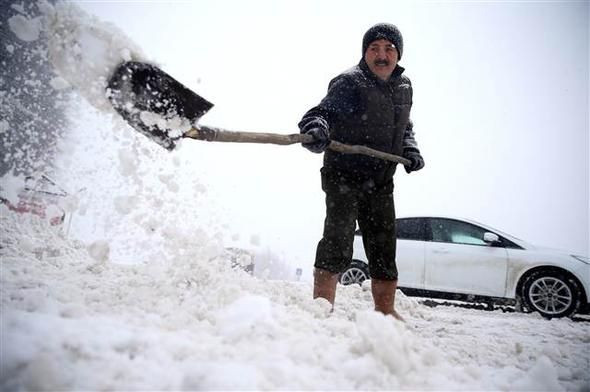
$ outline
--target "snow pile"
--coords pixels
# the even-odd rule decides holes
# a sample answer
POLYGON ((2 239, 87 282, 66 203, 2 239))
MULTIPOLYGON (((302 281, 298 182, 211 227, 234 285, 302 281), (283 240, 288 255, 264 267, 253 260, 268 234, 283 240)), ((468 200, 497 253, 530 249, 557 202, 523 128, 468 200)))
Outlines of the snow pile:
POLYGON ((60 251, 40 258, 20 245, 2 243, 1 256, 2 365, 0 383, 2 390, 96 390, 100 389, 209 390, 295 389, 300 390, 381 390, 385 389, 440 390, 557 390, 581 388, 589 380, 584 371, 588 358, 587 349, 590 339, 587 329, 568 320, 547 321, 534 316, 427 308, 398 292, 398 307, 408 321, 406 325, 372 311, 369 286, 339 287, 335 311, 331 313, 325 300, 311 300, 311 284, 257 279, 230 266, 218 241, 206 235, 194 239, 173 262, 123 265, 93 259, 85 247, 46 232, 47 227, 25 225, 16 217, 3 217, 2 226, 10 228, 9 242, 20 241, 22 237, 45 237, 48 245, 60 251), (552 352, 542 338, 562 348, 552 352))
POLYGON ((516 390, 554 391, 561 390, 562 388, 558 381, 558 374, 550 359, 543 355, 528 372, 526 378, 517 380, 512 387, 516 390))
POLYGON ((75 249, 83 246, 80 242, 64 239, 62 228, 58 226, 52 226, 48 220, 33 214, 19 214, 12 212, 5 204, 0 204, 0 220, 2 228, 0 238, 0 256, 3 264, 5 254, 10 254, 17 258, 22 258, 23 262, 51 257, 57 264, 72 258, 77 258, 75 249))

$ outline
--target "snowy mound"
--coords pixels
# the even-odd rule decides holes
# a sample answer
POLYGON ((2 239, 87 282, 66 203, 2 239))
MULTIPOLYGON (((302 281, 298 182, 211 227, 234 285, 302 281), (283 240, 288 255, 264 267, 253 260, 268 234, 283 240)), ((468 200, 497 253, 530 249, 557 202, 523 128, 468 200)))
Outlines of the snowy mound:
MULTIPOLYGON (((357 287, 342 287, 334 314, 322 300, 314 301, 310 298, 311 284, 259 280, 243 272, 231 269, 229 261, 221 256, 213 240, 203 237, 185 256, 164 264, 119 265, 93 259, 85 246, 61 238, 46 225, 24 222, 9 215, 2 218, 2 226, 8 229, 1 248, 2 326, 2 390, 49 390, 95 389, 206 390, 295 389, 299 390, 450 389, 488 389, 559 390, 558 373, 545 352, 516 353, 514 358, 534 358, 524 370, 505 353, 486 365, 487 347, 470 346, 468 338, 456 348, 445 351, 437 348, 433 336, 440 340, 443 326, 462 325, 461 314, 447 314, 438 323, 433 319, 440 316, 398 293, 399 307, 408 320, 406 325, 370 310, 369 289, 357 287), (43 238, 45 252, 38 253, 43 245, 31 238, 43 238), (460 352, 468 353, 472 360, 462 361, 460 352), (500 357, 514 364, 502 364, 500 357)), ((482 320, 472 332, 485 326, 490 320, 482 320)))

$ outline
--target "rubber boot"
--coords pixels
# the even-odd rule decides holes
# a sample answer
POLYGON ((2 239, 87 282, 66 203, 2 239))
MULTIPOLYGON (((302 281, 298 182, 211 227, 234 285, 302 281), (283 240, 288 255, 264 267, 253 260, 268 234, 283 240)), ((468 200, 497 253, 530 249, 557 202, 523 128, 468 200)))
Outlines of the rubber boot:
POLYGON ((397 280, 390 281, 388 280, 380 280, 372 278, 371 281, 371 289, 375 306, 375 311, 378 311, 386 315, 391 315, 399 321, 405 321, 397 312, 394 307, 395 299, 395 294, 397 287, 397 280))
POLYGON ((338 275, 326 270, 318 268, 315 268, 314 273, 314 283, 313 298, 315 299, 319 297, 323 298, 329 301, 332 306, 334 305, 336 288, 338 281, 338 275))

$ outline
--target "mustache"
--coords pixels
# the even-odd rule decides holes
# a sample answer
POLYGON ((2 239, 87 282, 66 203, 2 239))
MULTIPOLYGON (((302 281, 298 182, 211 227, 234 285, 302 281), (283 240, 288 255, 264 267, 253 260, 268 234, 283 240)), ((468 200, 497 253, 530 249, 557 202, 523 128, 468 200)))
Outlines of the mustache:
POLYGON ((385 59, 378 59, 374 61, 374 65, 378 65, 389 66, 389 61, 385 59))

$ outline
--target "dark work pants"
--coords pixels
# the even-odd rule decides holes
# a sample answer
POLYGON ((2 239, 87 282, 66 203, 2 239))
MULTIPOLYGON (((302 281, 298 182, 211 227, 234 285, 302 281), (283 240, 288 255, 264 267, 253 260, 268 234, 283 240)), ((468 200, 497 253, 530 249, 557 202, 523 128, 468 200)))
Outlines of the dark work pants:
POLYGON ((370 278, 386 280, 397 280, 398 274, 395 259, 396 248, 395 215, 392 185, 383 189, 376 188, 372 182, 359 183, 346 181, 340 178, 330 178, 323 175, 322 180, 323 189, 326 193, 326 215, 323 236, 318 245, 316 254, 315 267, 327 270, 333 273, 339 273, 345 270, 352 260, 354 235, 357 221, 362 234, 363 243, 369 264, 370 278))

